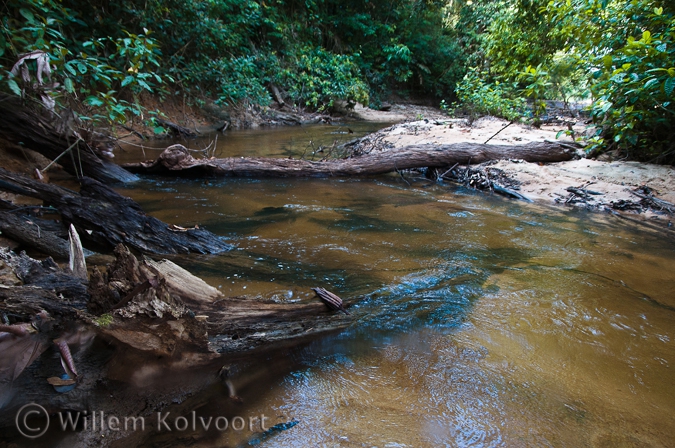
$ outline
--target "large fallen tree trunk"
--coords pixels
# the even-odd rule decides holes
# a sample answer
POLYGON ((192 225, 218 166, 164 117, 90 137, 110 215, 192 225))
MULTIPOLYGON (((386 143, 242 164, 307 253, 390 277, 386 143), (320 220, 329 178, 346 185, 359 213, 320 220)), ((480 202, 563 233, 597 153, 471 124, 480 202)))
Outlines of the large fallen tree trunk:
MULTIPOLYGON (((51 260, 41 262, 0 249, 0 257, 25 284, 13 287, 0 286, 0 315, 5 316, 0 326, 0 397, 7 398, 0 405, 4 412, 0 415, 0 433, 15 424, 14 417, 20 407, 39 398, 39 403, 53 412, 97 408, 118 410, 120 415, 142 415, 148 405, 143 394, 155 396, 158 392, 155 388, 131 389, 136 398, 119 399, 127 388, 116 389, 124 382, 164 387, 171 397, 180 396, 222 380, 229 390, 230 399, 238 400, 234 393, 234 384, 241 383, 229 375, 237 372, 239 363, 245 364, 244 352, 254 349, 278 349, 281 344, 297 344, 331 331, 341 330, 353 321, 348 315, 329 311, 319 300, 308 303, 274 303, 242 298, 225 298, 219 291, 168 260, 137 259, 123 244, 115 248, 116 259, 103 270, 93 267, 88 290, 82 281, 57 267, 51 260), (77 371, 73 390, 60 394, 54 393, 52 376, 62 374, 56 350, 63 341, 69 349, 73 373, 77 371), (181 381, 189 372, 208 368, 211 379, 204 378, 204 373, 196 374, 197 382, 181 381), (10 400, 8 393, 12 389, 22 391, 10 400), (75 295, 61 288, 70 283, 75 295), (166 380, 169 372, 178 379, 174 382, 166 380), (47 356, 40 356, 51 348, 47 356)), ((163 411, 169 401, 155 400, 151 413, 163 411)))
POLYGON ((237 177, 330 177, 375 175, 407 169, 430 167, 444 167, 457 163, 461 164, 480 163, 490 160, 505 159, 520 159, 530 162, 555 162, 569 160, 575 156, 576 150, 568 145, 544 142, 515 146, 468 143, 459 143, 447 145, 413 145, 394 151, 381 151, 347 159, 331 160, 317 162, 304 160, 269 158, 248 158, 194 159, 183 145, 171 145, 154 161, 124 164, 123 166, 133 172, 144 172, 162 174, 174 174, 180 171, 193 176, 203 174, 237 177))
MULTIPOLYGON (((95 152, 96 146, 103 142, 95 142, 90 137, 86 142, 88 133, 83 130, 72 132, 72 121, 60 117, 36 104, 34 109, 24 105, 21 98, 14 95, 0 93, 0 137, 23 146, 39 153, 51 160, 58 159, 58 163, 69 173, 78 177, 83 175, 98 179, 103 182, 123 182, 136 181, 137 177, 117 165, 98 156, 95 152), (70 148, 70 154, 63 153, 70 148)), ((64 115, 73 113, 65 110, 64 115)))
POLYGON ((103 246, 111 249, 121 242, 145 253, 194 253, 213 254, 231 250, 231 246, 209 231, 198 228, 187 229, 168 225, 153 217, 146 215, 137 203, 128 197, 124 197, 102 183, 87 177, 80 179, 81 189, 79 193, 56 185, 41 183, 22 175, 10 172, 0 168, 0 189, 14 193, 40 199, 46 202, 58 211, 66 224, 73 224, 84 242, 96 245, 91 250, 103 246))

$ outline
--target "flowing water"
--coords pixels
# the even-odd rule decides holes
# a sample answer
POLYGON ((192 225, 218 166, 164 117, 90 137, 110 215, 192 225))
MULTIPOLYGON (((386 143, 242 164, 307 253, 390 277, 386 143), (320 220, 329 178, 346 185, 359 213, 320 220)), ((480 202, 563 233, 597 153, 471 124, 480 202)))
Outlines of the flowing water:
MULTIPOLYGON (((232 378, 245 404, 232 409, 223 390, 202 396, 202 412, 269 416, 268 424, 289 423, 250 441, 251 433, 223 432, 196 443, 211 447, 247 443, 271 447, 355 446, 396 447, 468 447, 519 446, 660 447, 675 446, 675 241, 668 236, 637 229, 607 215, 527 204, 420 179, 389 176, 365 179, 260 180, 147 178, 122 192, 138 200, 145 210, 164 221, 184 226, 198 224, 222 236, 237 248, 225 255, 176 257, 176 261, 225 293, 281 301, 312 300, 311 286, 323 286, 346 298, 365 297, 352 311, 354 323, 341 333, 324 337, 303 347, 270 356, 254 370, 232 378)), ((331 145, 336 127, 316 127, 234 133, 219 137, 220 156, 247 155, 299 156, 313 145, 331 145)), ((166 443, 171 434, 147 443, 166 443)))

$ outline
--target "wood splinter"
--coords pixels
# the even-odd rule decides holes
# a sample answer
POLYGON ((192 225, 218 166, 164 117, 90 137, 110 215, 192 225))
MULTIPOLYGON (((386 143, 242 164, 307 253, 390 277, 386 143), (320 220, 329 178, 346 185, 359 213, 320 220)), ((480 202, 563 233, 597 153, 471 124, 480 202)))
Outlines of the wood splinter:
POLYGON ((326 290, 325 288, 318 287, 316 288, 311 288, 316 294, 319 298, 330 310, 335 311, 340 310, 348 315, 350 314, 344 307, 342 299, 336 295, 326 290))

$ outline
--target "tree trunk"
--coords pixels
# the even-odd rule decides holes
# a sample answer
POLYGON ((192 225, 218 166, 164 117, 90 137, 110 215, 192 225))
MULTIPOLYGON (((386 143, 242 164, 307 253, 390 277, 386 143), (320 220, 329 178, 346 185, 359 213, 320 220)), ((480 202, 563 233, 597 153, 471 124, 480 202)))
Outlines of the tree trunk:
POLYGON ((407 169, 430 167, 443 167, 457 163, 461 164, 480 163, 490 160, 507 159, 522 159, 528 162, 555 162, 573 159, 576 150, 567 145, 555 143, 531 143, 519 146, 491 145, 472 143, 458 143, 447 145, 411 145, 399 150, 375 152, 353 158, 316 162, 303 160, 270 158, 246 158, 196 159, 191 156, 186 148, 181 145, 171 145, 154 161, 127 164, 123 166, 133 172, 143 172, 169 175, 183 172, 189 176, 198 176, 203 174, 234 177, 336 177, 377 175, 407 169))
MULTIPOLYGON (((103 182, 128 182, 137 180, 136 176, 123 169, 123 168, 96 155, 92 149, 97 145, 91 138, 89 142, 78 141, 79 136, 86 140, 86 131, 82 130, 76 135, 69 128, 73 124, 47 111, 38 109, 34 110, 24 105, 20 97, 0 93, 0 137, 28 148, 39 153, 51 160, 63 155, 57 162, 69 173, 78 177, 83 175, 98 179, 103 182), (70 154, 62 154, 73 145, 70 154)), ((63 111, 64 116, 72 112, 63 111)))
POLYGON ((198 228, 186 229, 168 225, 153 217, 146 215, 135 201, 121 195, 100 182, 86 177, 81 179, 81 189, 79 194, 71 190, 51 184, 44 184, 24 176, 6 171, 0 168, 0 189, 44 200, 58 210, 66 224, 74 224, 83 242, 111 249, 121 242, 143 253, 171 254, 176 253, 194 253, 211 254, 224 252, 233 248, 208 230, 198 228))

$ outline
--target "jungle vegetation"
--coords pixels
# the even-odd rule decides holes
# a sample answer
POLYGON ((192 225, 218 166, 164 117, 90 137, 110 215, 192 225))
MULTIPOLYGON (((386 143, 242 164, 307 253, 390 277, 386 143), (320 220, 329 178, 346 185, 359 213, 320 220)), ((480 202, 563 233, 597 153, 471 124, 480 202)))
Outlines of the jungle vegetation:
POLYGON ((338 99, 377 106, 391 95, 434 98, 446 108, 477 114, 494 114, 514 120, 527 119, 535 121, 547 113, 545 100, 574 101, 589 99, 588 114, 598 127, 589 149, 619 149, 635 159, 674 162, 675 96, 675 5, 661 0, 318 0, 123 0, 113 2, 98 0, 5 0, 0 23, 0 89, 19 95, 31 94, 57 107, 75 109, 81 118, 103 123, 121 123, 135 116, 152 117, 152 111, 144 111, 139 98, 144 91, 162 98, 178 95, 197 103, 209 98, 230 107, 265 106, 271 103, 270 85, 278 86, 296 106, 316 110, 330 109, 338 99), (26 75, 40 72, 41 80, 26 75))

